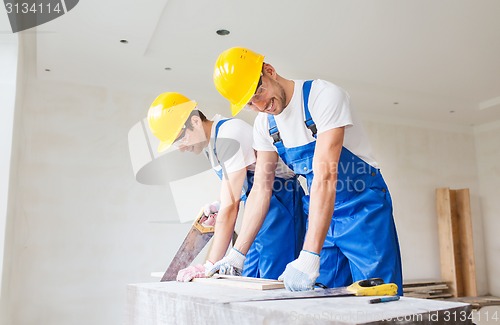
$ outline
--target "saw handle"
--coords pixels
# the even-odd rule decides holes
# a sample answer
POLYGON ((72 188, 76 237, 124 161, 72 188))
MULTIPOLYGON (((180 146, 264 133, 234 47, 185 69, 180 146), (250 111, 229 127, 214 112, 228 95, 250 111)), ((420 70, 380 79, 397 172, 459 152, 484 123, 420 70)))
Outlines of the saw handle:
POLYGON ((214 227, 212 226, 204 226, 201 221, 203 218, 207 218, 206 217, 202 208, 199 214, 196 218, 193 224, 193 225, 199 232, 203 234, 208 233, 213 233, 214 231, 214 227))

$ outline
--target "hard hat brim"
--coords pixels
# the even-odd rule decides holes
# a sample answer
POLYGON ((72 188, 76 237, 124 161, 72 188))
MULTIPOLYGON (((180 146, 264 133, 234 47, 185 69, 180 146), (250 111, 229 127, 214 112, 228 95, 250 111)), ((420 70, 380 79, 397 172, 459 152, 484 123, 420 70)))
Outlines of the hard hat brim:
POLYGON ((237 115, 246 105, 246 104, 241 106, 240 104, 236 105, 234 104, 230 104, 230 107, 231 113, 233 117, 237 115))
POLYGON ((160 153, 164 152, 165 151, 171 147, 173 143, 165 142, 160 142, 159 146, 158 144, 157 152, 160 153))

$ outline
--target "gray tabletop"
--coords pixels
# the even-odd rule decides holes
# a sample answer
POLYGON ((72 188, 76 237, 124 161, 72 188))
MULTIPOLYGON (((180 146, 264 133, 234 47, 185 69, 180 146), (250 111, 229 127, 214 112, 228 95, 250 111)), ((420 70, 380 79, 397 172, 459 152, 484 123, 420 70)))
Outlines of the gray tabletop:
POLYGON ((263 291, 196 283, 157 282, 129 285, 127 289, 127 324, 132 325, 163 324, 233 324, 238 325, 253 324, 390 324, 471 324, 471 305, 463 303, 403 297, 399 300, 385 303, 370 304, 369 300, 375 297, 341 297, 264 301, 244 301, 249 300, 270 297, 285 289, 263 291))

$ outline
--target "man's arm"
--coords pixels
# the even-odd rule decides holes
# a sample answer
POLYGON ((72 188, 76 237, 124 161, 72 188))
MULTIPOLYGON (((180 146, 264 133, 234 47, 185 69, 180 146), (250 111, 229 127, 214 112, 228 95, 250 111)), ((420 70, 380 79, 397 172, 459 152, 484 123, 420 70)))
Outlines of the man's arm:
POLYGON ((206 275, 211 276, 217 272, 236 275, 241 274, 246 254, 260 229, 268 211, 273 188, 274 175, 278 158, 277 152, 258 152, 253 185, 246 203, 245 208, 242 227, 237 240, 233 248, 224 258, 216 262, 211 269, 207 270, 206 275))
POLYGON ((314 176, 310 192, 310 196, 308 229, 303 248, 297 259, 287 265, 286 269, 278 279, 283 280, 286 290, 295 291, 313 290, 316 279, 319 275, 320 265, 320 252, 323 246, 333 213, 336 191, 337 172, 340 155, 342 148, 344 132, 344 127, 329 130, 319 134, 317 139, 313 161, 313 168, 314 176))
POLYGON ((214 231, 213 243, 207 259, 213 263, 220 260, 224 256, 226 252, 233 234, 239 207, 243 184, 247 174, 247 169, 245 168, 238 171, 230 173, 227 178, 223 178, 221 186, 220 199, 221 205, 216 220, 214 231))
POLYGON ((247 253, 256 236, 260 229, 269 209, 269 206, 272 194, 276 167, 278 159, 277 152, 259 151, 258 152, 253 186, 246 202, 241 230, 234 247, 243 254, 247 253))
POLYGON ((246 167, 234 172, 230 173, 222 181, 220 197, 220 206, 216 220, 215 231, 213 238, 213 243, 206 262, 204 265, 192 265, 179 271, 176 278, 179 281, 185 282, 190 281, 194 278, 205 277, 207 271, 213 267, 213 262, 220 260, 224 255, 226 251, 233 234, 239 206, 242 189, 246 174, 246 167))
POLYGON ((303 248, 305 250, 319 254, 323 246, 333 213, 336 193, 337 171, 344 138, 344 126, 326 131, 318 135, 313 162, 313 168, 314 176, 310 192, 310 199, 308 229, 303 248))

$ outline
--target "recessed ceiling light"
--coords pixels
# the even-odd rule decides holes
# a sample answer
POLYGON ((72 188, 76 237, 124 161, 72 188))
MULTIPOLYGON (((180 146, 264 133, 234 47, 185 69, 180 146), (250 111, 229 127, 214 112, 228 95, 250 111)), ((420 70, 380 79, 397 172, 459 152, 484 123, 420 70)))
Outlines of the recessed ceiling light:
POLYGON ((124 44, 128 44, 128 40, 124 39, 122 39, 121 38, 120 43, 124 44))
POLYGON ((221 30, 217 30, 216 33, 221 36, 225 36, 230 34, 230 31, 229 31, 225 29, 219 29, 221 30))

